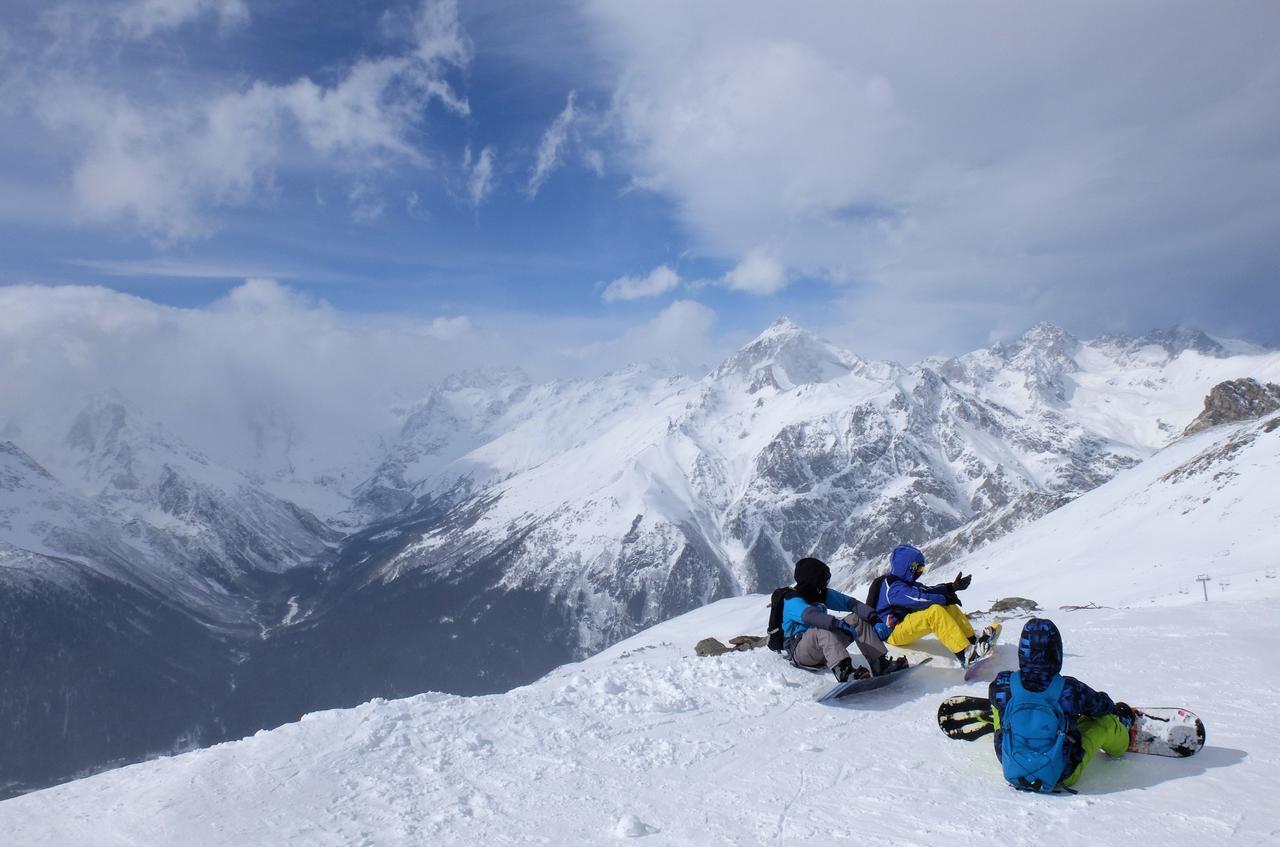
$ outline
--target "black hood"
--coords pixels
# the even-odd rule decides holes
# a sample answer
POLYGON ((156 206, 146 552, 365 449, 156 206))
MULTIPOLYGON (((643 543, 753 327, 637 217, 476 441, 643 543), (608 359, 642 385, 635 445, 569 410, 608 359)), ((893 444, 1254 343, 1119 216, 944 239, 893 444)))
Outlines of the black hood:
POLYGON ((1019 667, 1023 686, 1030 691, 1043 691, 1061 670, 1063 659, 1062 639, 1056 625, 1048 619, 1032 618, 1023 628, 1019 643, 1019 667))
POLYGON ((828 566, 819 559, 808 557, 797 561, 794 574, 797 591, 807 603, 820 603, 825 602, 827 586, 831 576, 831 572, 828 566))

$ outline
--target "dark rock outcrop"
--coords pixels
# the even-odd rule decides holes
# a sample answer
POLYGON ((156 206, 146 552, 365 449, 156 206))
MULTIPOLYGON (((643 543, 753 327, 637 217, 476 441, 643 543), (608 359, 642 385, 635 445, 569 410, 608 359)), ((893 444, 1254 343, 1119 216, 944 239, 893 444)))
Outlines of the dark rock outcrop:
POLYGON ((1183 435, 1190 435, 1223 424, 1257 419, 1280 408, 1280 386, 1273 383, 1263 384, 1252 378, 1243 378, 1218 383, 1205 398, 1203 411, 1184 431, 1183 435))

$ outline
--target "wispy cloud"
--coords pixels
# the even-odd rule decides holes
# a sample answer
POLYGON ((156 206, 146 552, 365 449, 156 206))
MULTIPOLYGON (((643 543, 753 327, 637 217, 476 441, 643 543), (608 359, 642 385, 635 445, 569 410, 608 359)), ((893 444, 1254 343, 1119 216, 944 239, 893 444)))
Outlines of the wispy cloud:
MULTIPOLYGON (((410 25, 414 40, 403 53, 357 61, 329 85, 304 77, 283 85, 257 81, 240 90, 178 101, 152 101, 61 75, 38 92, 36 113, 46 126, 78 142, 81 152, 70 181, 75 209, 82 219, 95 222, 132 222, 146 234, 166 242, 205 236, 217 227, 209 212, 219 207, 244 205, 277 188, 274 173, 297 159, 299 150, 348 172, 375 175, 392 160, 422 167, 428 160, 416 137, 429 103, 436 102, 455 115, 468 115, 469 103, 446 80, 446 72, 469 62, 471 47, 461 29, 455 2, 424 2, 410 25)), ((158 2, 139 6, 149 21, 172 21, 210 8, 231 9, 227 4, 170 4, 158 2)), ((355 213, 360 220, 374 217, 378 203, 364 196, 372 191, 367 181, 355 213)))
POLYGON ((492 146, 485 146, 481 151, 478 157, 472 163, 470 147, 466 149, 464 160, 464 170, 468 171, 467 190, 467 197, 471 207, 476 208, 492 193, 496 186, 494 167, 496 152, 492 146))
POLYGON ((715 311, 703 304, 692 300, 676 300, 651 320, 628 329, 616 337, 583 345, 566 351, 569 356, 586 361, 637 362, 661 361, 695 373, 723 353, 712 334, 717 317, 715 311))
POLYGON ((546 130, 539 145, 534 166, 528 182, 524 190, 530 198, 535 197, 547 179, 560 166, 571 129, 578 118, 578 112, 575 105, 576 91, 571 91, 567 97, 565 106, 546 130))
POLYGON ((601 296, 605 302, 626 301, 657 296, 675 289, 681 281, 677 272, 667 265, 659 265, 644 277, 624 276, 613 280, 603 290, 601 296))
POLYGON ((297 272, 278 268, 193 260, 158 258, 133 260, 88 259, 69 260, 68 264, 96 271, 113 277, 140 277, 238 280, 265 277, 277 279, 288 279, 298 276, 297 272))
POLYGON ((351 218, 355 223, 366 224, 371 223, 381 218, 385 210, 385 203, 381 195, 364 183, 358 183, 351 188, 348 194, 351 218))
POLYGON ((131 37, 146 38, 160 31, 175 29, 208 15, 214 16, 220 27, 227 28, 248 24, 250 17, 248 6, 243 0, 132 0, 114 12, 119 23, 131 37))

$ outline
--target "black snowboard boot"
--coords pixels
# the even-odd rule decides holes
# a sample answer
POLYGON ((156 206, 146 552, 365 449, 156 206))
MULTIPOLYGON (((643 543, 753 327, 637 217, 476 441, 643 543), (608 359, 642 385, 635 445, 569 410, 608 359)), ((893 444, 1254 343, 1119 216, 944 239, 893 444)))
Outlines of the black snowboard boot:
POLYGON ((882 676, 897 671, 908 668, 908 661, 905 656, 893 658, 886 655, 873 662, 873 673, 877 676, 882 676))
POLYGON ((851 680, 863 679, 867 678, 871 675, 869 670, 863 666, 854 667, 851 658, 847 657, 840 661, 837 665, 833 666, 832 670, 837 682, 842 683, 851 680))

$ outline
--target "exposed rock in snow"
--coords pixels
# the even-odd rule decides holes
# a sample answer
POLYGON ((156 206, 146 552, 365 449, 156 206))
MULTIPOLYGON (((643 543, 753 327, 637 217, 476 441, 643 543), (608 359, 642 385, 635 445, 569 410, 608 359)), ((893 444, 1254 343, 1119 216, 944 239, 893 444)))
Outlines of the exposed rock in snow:
POLYGON ((1220 383, 1213 388, 1204 400, 1204 410, 1186 429, 1183 434, 1188 435, 1223 424, 1255 419, 1280 408, 1280 386, 1273 383, 1263 384, 1252 378, 1244 378, 1220 383))

